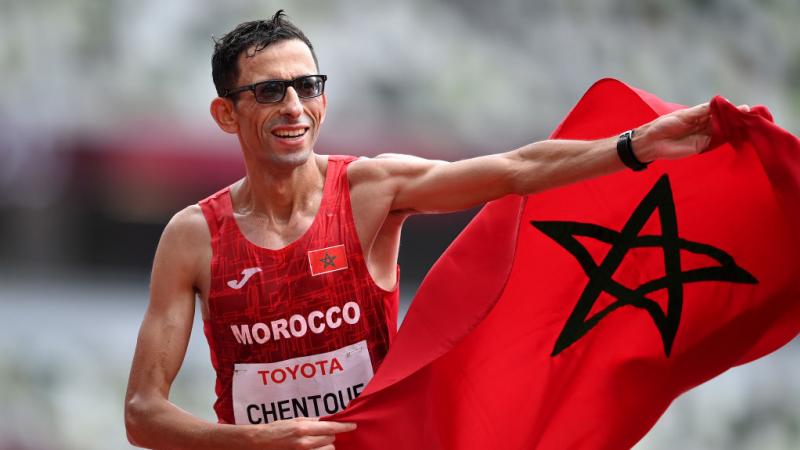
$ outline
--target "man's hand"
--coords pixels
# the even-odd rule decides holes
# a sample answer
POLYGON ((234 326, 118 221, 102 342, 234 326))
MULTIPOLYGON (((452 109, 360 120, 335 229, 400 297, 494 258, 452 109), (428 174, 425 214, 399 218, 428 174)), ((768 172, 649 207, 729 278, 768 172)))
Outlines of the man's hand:
MULTIPOLYGON (((636 129, 633 141, 633 148, 637 158, 643 162, 650 162, 657 159, 676 159, 700 153, 708 149, 711 138, 711 118, 708 102, 692 107, 676 111, 658 118, 636 129)), ((742 105, 738 108, 745 113, 751 108, 747 105, 742 105)))
POLYGON ((344 423, 323 421, 307 418, 297 418, 288 420, 277 421, 265 426, 255 426, 255 430, 252 448, 276 450, 334 450, 335 434, 353 431, 357 426, 352 423, 344 423))

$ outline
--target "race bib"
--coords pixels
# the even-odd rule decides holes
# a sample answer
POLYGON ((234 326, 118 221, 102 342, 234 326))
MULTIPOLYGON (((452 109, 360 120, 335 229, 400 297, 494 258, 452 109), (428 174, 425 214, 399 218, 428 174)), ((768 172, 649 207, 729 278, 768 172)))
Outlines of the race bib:
POLYGON ((285 360, 280 362, 260 364, 235 364, 232 387, 234 415, 237 424, 261 424, 298 417, 316 417, 333 414, 343 409, 362 392, 367 383, 374 376, 366 340, 357 343, 330 352, 285 360))

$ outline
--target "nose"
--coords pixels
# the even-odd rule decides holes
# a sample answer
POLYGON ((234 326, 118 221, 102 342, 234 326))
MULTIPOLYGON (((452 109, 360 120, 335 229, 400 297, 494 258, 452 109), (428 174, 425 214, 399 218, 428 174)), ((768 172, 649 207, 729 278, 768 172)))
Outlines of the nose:
POLYGON ((302 113, 303 108, 299 97, 296 91, 293 87, 287 87, 286 93, 283 100, 281 102, 281 106, 280 113, 283 115, 294 118, 299 117, 302 113))

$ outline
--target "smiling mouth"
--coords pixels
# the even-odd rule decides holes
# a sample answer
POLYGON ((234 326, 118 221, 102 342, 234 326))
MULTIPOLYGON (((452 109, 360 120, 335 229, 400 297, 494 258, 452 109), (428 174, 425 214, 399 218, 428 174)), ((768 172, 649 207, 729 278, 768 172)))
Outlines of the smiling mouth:
POLYGON ((303 129, 287 130, 277 130, 272 132, 272 135, 281 138, 287 139, 296 138, 304 136, 307 132, 309 128, 301 128, 303 129))

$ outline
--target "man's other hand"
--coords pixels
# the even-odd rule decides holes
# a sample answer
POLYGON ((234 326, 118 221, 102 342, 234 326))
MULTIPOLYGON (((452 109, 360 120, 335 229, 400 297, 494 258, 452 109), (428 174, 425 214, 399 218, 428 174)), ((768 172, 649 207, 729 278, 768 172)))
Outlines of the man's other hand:
MULTIPOLYGON (((658 159, 677 159, 706 151, 711 140, 711 119, 709 103, 704 103, 693 107, 675 111, 660 117, 636 129, 633 140, 633 148, 637 158, 641 161, 648 162, 658 159)), ((743 112, 749 112, 750 106, 741 104, 738 108, 743 112)))
POLYGON ((267 450, 334 450, 335 434, 354 431, 357 426, 353 423, 345 423, 325 421, 320 421, 315 418, 296 418, 288 420, 277 421, 266 425, 256 425, 252 427, 252 445, 247 448, 267 450))

